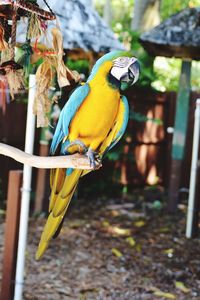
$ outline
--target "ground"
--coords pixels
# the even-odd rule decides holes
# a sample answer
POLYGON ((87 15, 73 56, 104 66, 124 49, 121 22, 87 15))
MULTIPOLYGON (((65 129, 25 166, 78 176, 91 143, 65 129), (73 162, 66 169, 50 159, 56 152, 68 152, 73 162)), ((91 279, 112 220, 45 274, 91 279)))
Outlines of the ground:
MULTIPOLYGON (((45 221, 44 217, 31 218, 29 227, 25 277, 24 300, 127 300, 186 299, 191 300, 200 298, 200 239, 185 240, 185 205, 180 206, 176 216, 169 216, 161 206, 160 200, 146 203, 142 201, 135 202, 130 199, 106 199, 78 200, 75 205, 72 205, 68 214, 68 220, 65 220, 64 227, 59 237, 51 242, 50 246, 42 260, 37 262, 34 257, 41 232, 45 221)), ((2 259, 3 241, 2 237, 0 245, 0 254, 2 259)), ((4 224, 3 222, 0 228, 3 237, 4 224)))

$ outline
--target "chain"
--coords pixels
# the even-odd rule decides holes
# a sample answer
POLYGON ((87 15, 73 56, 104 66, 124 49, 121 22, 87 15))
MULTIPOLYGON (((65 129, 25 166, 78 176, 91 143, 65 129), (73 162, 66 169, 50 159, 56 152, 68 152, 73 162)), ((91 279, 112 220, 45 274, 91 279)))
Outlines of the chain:
POLYGON ((43 0, 46 5, 47 6, 49 10, 52 14, 53 15, 55 16, 55 14, 49 5, 46 0, 43 0))

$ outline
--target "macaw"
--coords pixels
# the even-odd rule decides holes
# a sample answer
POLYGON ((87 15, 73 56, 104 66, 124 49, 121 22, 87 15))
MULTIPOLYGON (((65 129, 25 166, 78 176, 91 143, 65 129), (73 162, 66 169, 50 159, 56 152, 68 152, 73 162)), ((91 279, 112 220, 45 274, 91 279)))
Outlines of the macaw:
MULTIPOLYGON (((69 155, 77 152, 84 153, 88 156, 92 169, 95 169, 97 163, 120 139, 124 133, 127 125, 129 113, 128 101, 122 92, 132 85, 138 80, 139 74, 139 64, 137 59, 128 52, 114 51, 104 55, 96 62, 86 83, 77 88, 71 95, 61 112, 49 152, 53 155, 59 151, 61 155, 69 155)), ((43 231, 36 255, 37 261, 41 257, 47 248, 50 240, 59 234, 69 204, 77 186, 79 179, 91 170, 70 169, 51 169, 50 180, 51 191, 49 209, 49 215, 43 231)))

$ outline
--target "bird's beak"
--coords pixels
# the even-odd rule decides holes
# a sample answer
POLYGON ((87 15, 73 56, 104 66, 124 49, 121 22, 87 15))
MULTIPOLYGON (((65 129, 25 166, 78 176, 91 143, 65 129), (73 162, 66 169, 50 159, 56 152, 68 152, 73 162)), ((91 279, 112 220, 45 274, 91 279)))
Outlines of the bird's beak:
POLYGON ((127 72, 122 76, 120 80, 123 82, 125 82, 129 84, 130 85, 132 85, 138 81, 140 69, 138 61, 135 58, 134 60, 128 67, 128 72, 127 72))
POLYGON ((135 61, 129 66, 128 70, 128 74, 130 81, 131 85, 135 84, 137 81, 139 77, 140 69, 140 67, 138 62, 137 60, 135 61))

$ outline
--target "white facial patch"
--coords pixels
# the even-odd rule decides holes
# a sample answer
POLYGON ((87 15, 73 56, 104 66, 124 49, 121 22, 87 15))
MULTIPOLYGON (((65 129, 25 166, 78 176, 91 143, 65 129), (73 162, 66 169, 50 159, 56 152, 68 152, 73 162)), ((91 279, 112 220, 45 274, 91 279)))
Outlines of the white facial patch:
POLYGON ((111 74, 118 80, 120 80, 122 77, 123 76, 128 73, 128 70, 130 66, 131 65, 138 60, 134 57, 119 57, 113 61, 113 66, 111 70, 111 74))

